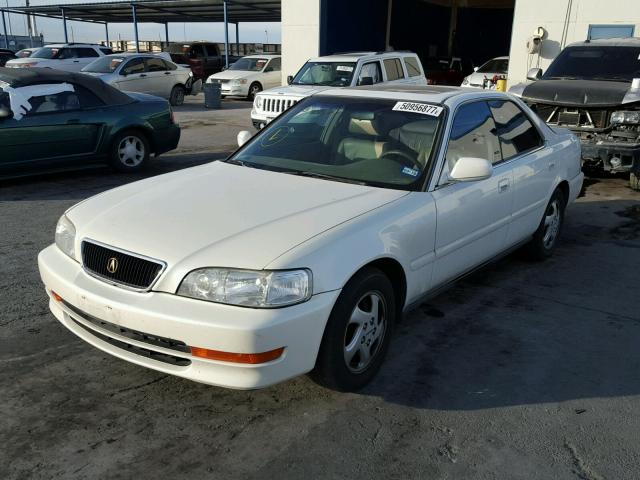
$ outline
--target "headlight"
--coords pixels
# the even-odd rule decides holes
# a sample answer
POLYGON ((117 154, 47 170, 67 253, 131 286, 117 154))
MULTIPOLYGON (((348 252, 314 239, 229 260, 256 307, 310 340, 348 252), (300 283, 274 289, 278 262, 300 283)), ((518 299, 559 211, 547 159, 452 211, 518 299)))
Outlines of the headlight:
POLYGON ((640 111, 617 111, 612 113, 611 118, 611 123, 620 124, 640 124, 640 111))
POLYGON ((263 104, 263 97, 259 95, 258 94, 255 98, 254 103, 254 107, 257 109, 261 109, 263 104))
POLYGON ((248 307, 265 308, 281 307, 306 301, 310 298, 312 291, 312 279, 310 270, 264 271, 238 270, 218 268, 204 268, 189 273, 183 280, 176 294, 183 296, 214 302, 248 307))
POLYGON ((75 240, 76 232, 75 227, 71 221, 64 215, 62 215, 59 220, 56 226, 55 237, 55 242, 62 252, 75 260, 75 240))

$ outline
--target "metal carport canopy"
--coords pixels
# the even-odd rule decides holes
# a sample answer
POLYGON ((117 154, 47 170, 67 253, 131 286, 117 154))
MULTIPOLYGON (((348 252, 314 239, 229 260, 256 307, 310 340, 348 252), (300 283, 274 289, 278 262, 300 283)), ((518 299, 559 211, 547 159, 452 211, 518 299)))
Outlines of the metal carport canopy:
MULTIPOLYGON (((24 7, 10 7, 3 10, 14 12, 62 19, 64 15, 66 20, 103 23, 132 23, 132 5, 136 6, 137 23, 159 23, 163 24, 182 22, 224 22, 224 0, 142 0, 132 1, 121 1, 85 3, 64 3, 24 7)), ((281 22, 281 0, 226 0, 228 22, 281 22)))

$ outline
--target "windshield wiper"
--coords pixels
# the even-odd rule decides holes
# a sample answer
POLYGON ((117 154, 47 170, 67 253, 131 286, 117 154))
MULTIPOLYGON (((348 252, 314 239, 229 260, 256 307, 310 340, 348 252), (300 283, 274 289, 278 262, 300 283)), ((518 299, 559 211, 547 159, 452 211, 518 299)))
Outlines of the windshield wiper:
POLYGON ((244 161, 231 158, 233 159, 228 159, 223 161, 226 163, 242 166, 244 167, 248 167, 250 165, 247 165, 244 161))
POLYGON ((316 178, 334 181, 345 183, 349 183, 361 185, 367 185, 367 183, 362 181, 324 174, 316 172, 307 171, 289 170, 285 170, 281 172, 284 173, 299 176, 303 176, 312 178, 316 178))

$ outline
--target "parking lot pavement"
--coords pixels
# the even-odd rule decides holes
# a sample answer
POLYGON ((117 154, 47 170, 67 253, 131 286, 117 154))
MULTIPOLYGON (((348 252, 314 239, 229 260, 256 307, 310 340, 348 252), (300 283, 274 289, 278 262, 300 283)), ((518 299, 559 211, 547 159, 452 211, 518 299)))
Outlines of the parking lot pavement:
MULTIPOLYGON (((637 193, 630 191, 622 179, 587 180, 586 194, 569 209, 563 239, 554 257, 543 263, 526 263, 517 253, 476 274, 409 315, 399 327, 385 365, 376 380, 360 394, 341 394, 322 389, 303 377, 260 391, 240 392, 201 385, 129 364, 96 350, 64 329, 50 314, 36 267, 36 253, 52 241, 56 220, 67 207, 92 194, 137 178, 95 171, 20 180, 0 188, 0 271, 0 456, 0 479, 102 478, 399 478, 511 479, 600 478, 631 479, 640 477, 640 356, 640 313, 637 302, 640 255, 640 211, 637 193)), ((196 164, 215 155, 180 153, 160 158, 148 175, 196 164)))

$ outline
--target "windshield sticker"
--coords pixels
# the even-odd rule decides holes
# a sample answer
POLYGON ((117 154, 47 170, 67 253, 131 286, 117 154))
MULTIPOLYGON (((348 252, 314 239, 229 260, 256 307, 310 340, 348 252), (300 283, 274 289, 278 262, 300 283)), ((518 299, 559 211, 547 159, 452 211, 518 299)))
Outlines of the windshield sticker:
POLYGON ((262 138, 261 143, 262 147, 270 147, 275 145, 279 143, 287 137, 294 129, 287 126, 282 126, 274 130, 274 131, 267 134, 262 138))
POLYGON ((354 68, 353 66, 343 65, 339 65, 336 67, 336 71, 345 72, 352 72, 354 68))
POLYGON ((416 170, 408 167, 404 167, 401 172, 402 173, 413 177, 417 177, 419 174, 420 173, 419 170, 416 170))
POLYGON ((393 111, 397 111, 417 113, 436 117, 440 115, 444 107, 421 103, 405 102, 397 102, 392 109, 393 111))
POLYGON ((9 95, 10 107, 14 120, 20 120, 33 108, 29 101, 33 97, 37 97, 50 95, 54 95, 65 92, 75 92, 73 85, 67 83, 51 84, 41 84, 15 88, 10 87, 6 82, 0 88, 9 95))

